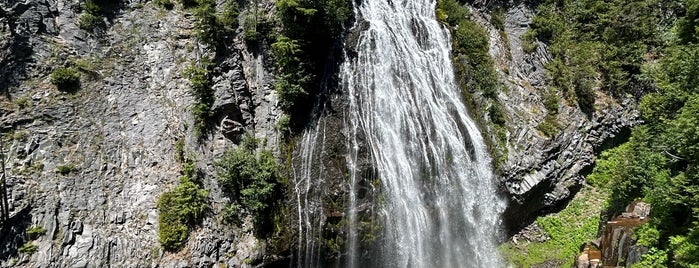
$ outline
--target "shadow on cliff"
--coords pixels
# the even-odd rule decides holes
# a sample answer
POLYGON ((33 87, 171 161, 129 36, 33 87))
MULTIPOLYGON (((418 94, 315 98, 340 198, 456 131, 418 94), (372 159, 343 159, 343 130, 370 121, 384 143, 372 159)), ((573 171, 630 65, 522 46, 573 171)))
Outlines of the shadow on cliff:
POLYGON ((20 85, 20 81, 25 79, 27 74, 28 61, 30 61, 33 50, 30 44, 28 36, 24 36, 17 33, 17 17, 20 15, 10 10, 9 12, 0 5, 0 30, 3 26, 3 20, 9 29, 9 38, 0 42, 0 93, 10 99, 9 90, 20 85))
POLYGON ((0 234, 0 260, 6 260, 18 255, 18 248, 26 244, 29 240, 26 233, 27 229, 30 227, 31 221, 31 207, 26 207, 13 216, 9 218, 7 222, 2 226, 0 234))

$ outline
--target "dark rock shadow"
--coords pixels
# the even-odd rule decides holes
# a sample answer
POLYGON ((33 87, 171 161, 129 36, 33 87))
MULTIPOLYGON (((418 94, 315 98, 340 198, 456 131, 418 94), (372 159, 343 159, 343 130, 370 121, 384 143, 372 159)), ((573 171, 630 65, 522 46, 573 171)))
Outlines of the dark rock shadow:
POLYGON ((16 214, 8 219, 8 221, 3 224, 0 234, 0 260, 7 260, 18 255, 18 248, 27 243, 29 239, 26 234, 27 229, 31 226, 31 207, 27 207, 16 214))

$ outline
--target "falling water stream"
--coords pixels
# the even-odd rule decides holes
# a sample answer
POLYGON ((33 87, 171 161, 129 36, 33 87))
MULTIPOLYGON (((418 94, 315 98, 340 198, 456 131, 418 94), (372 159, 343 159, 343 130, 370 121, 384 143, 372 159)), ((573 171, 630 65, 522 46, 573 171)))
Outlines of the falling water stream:
MULTIPOLYGON (((488 153, 480 132, 468 114, 459 89, 456 85, 451 58, 451 40, 448 30, 436 21, 434 0, 362 0, 355 7, 355 31, 360 31, 356 47, 350 48, 355 54, 347 58, 339 70, 340 86, 349 98, 349 108, 346 121, 350 193, 347 214, 349 228, 345 266, 362 268, 358 246, 356 185, 358 180, 356 162, 360 143, 366 143, 375 167, 385 201, 378 207, 383 231, 373 264, 385 267, 503 267, 496 249, 501 213, 506 205, 498 195, 488 153)), ((309 166, 313 163, 311 146, 323 146, 316 140, 322 133, 320 125, 304 135, 303 151, 312 158, 306 160, 309 166)), ((315 178, 306 177, 299 185, 307 187, 315 178)), ((298 214, 319 212, 305 206, 298 214)), ((311 267, 319 264, 312 261, 300 265, 311 267)), ((311 226, 298 228, 308 234, 311 226)))

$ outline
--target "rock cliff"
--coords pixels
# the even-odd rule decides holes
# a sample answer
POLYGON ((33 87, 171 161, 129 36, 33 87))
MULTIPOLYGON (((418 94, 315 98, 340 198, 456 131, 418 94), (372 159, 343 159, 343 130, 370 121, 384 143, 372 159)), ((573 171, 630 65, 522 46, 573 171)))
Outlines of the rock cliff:
MULTIPOLYGON (((273 80, 266 43, 251 47, 239 36, 227 41, 225 53, 219 54, 213 74, 215 97, 213 106, 215 127, 202 143, 193 138, 190 110, 195 101, 182 74, 184 67, 211 52, 193 38, 192 12, 177 7, 171 10, 160 8, 153 1, 125 0, 103 17, 104 29, 86 31, 79 27, 81 0, 52 0, 20 1, 0 0, 0 105, 2 138, 12 213, 0 243, 0 266, 50 267, 149 266, 176 267, 204 267, 219 263, 234 267, 266 264, 271 260, 267 242, 253 237, 250 221, 239 227, 223 224, 218 215, 227 199, 215 181, 212 163, 246 129, 267 140, 266 147, 277 148, 278 134, 273 126, 281 114, 272 85, 273 80), (158 244, 156 199, 161 193, 174 187, 180 175, 179 163, 174 158, 176 141, 185 139, 185 152, 194 156, 198 168, 205 174, 203 184, 210 193, 211 210, 182 251, 176 254, 166 253, 158 244), (75 65, 81 72, 81 89, 72 93, 59 91, 50 82, 49 75, 56 67, 75 65), (37 248, 34 254, 21 253, 17 249, 30 241, 25 231, 38 225, 47 231, 32 242, 37 248)), ((537 129, 548 113, 543 103, 548 83, 544 66, 549 59, 545 44, 538 42, 535 51, 527 54, 522 48, 522 38, 532 18, 531 6, 515 3, 506 8, 503 31, 490 22, 491 10, 475 2, 471 17, 488 30, 492 55, 505 88, 497 96, 506 109, 506 144, 501 149, 507 156, 500 165, 503 191, 511 200, 505 219, 509 229, 515 231, 536 214, 557 207, 576 192, 594 161, 595 153, 626 133, 629 127, 637 123, 634 99, 616 100, 598 91, 594 111, 587 114, 573 104, 561 100, 556 117, 562 128, 550 136, 537 129)), ((330 219, 343 213, 330 204, 341 203, 347 190, 343 182, 345 142, 343 111, 348 106, 342 92, 332 92, 321 120, 328 126, 327 153, 320 155, 337 180, 328 182, 323 191, 336 200, 323 204, 330 219)), ((372 184, 372 166, 363 154, 358 161, 362 175, 362 208, 371 206, 377 186, 372 184)), ((269 16, 274 5, 271 1, 258 1, 256 6, 269 16)), ((475 109, 486 109, 483 98, 474 94, 475 109)), ((495 131, 486 123, 484 132, 496 141, 495 131)), ((293 161, 299 162, 301 152, 297 146, 293 161)), ((327 232, 338 233, 343 231, 329 227, 327 232)), ((350 32, 346 42, 353 42, 350 32)))
POLYGON ((212 160, 223 151, 242 130, 252 131, 268 140, 267 146, 274 149, 277 139, 273 126, 279 114, 274 91, 270 89, 271 77, 266 67, 265 54, 249 50, 240 37, 227 42, 228 53, 218 58, 213 80, 216 99, 213 106, 215 129, 201 144, 191 136, 192 119, 189 111, 194 102, 187 80, 182 77, 183 69, 208 51, 192 37, 192 12, 178 8, 166 10, 149 1, 123 1, 102 18, 106 27, 90 32, 77 26, 82 1, 43 0, 39 1, 0 1, 0 65, 2 100, 2 139, 7 167, 12 223, 3 234, 0 252, 1 266, 55 267, 98 267, 111 265, 126 267, 161 266, 165 267, 208 266, 221 262, 234 267, 262 262, 265 243, 254 238, 248 223, 239 228, 223 225, 216 215, 225 199, 213 178, 212 160), (198 168, 206 174, 203 184, 210 190, 211 211, 199 228, 191 234, 186 249, 175 255, 163 252, 158 243, 156 199, 164 191, 173 188, 180 175, 180 168, 174 157, 176 140, 185 139, 185 152, 194 156, 198 168), (81 72, 81 88, 73 93, 59 92, 50 82, 49 75, 54 68, 68 65, 76 66, 81 72), (28 242, 25 229, 39 226, 47 232, 32 242, 37 248, 34 254, 21 254, 17 249, 28 242))
MULTIPOLYGON (((597 89, 594 111, 587 112, 565 99, 560 92, 555 92, 558 109, 555 119, 561 127, 554 133, 545 133, 537 128, 552 111, 548 111, 544 105, 548 87, 545 65, 551 58, 544 43, 535 40, 536 49, 525 53, 523 39, 533 16, 533 7, 525 2, 516 1, 503 8, 504 24, 501 30, 491 23, 495 8, 477 4, 472 9, 472 18, 487 29, 490 41, 490 54, 494 59, 501 80, 506 86, 498 93, 498 99, 504 104, 506 117, 506 143, 499 148, 507 157, 499 164, 504 191, 511 200, 505 215, 505 220, 510 232, 515 232, 528 223, 538 214, 557 209, 577 191, 584 181, 584 176, 591 171, 597 152, 627 138, 631 127, 639 123, 636 101, 631 97, 618 100, 597 89)), ((497 139, 491 126, 487 126, 492 141, 497 139)), ((476 94, 475 99, 476 104, 483 104, 484 100, 476 94)), ((487 107, 480 106, 475 109, 483 109, 487 107)))

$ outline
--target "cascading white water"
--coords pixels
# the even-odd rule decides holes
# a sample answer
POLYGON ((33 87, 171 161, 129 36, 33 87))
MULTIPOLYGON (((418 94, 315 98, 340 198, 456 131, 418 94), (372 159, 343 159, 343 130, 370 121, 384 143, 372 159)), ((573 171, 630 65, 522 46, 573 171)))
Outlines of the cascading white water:
POLYGON ((297 220, 297 238, 299 243, 297 251, 295 255, 298 259, 291 263, 301 267, 321 267, 321 246, 322 236, 321 232, 324 221, 322 202, 323 195, 324 167, 321 161, 318 160, 322 155, 325 150, 325 125, 321 120, 316 127, 305 132, 301 144, 301 166, 299 171, 294 170, 293 183, 296 205, 298 209, 297 220))
MULTIPOLYGON (((447 29, 435 20, 435 2, 431 0, 363 0, 355 9, 355 16, 363 29, 354 49, 357 55, 346 60, 340 71, 341 87, 348 92, 350 103, 349 117, 351 165, 357 154, 356 137, 359 131, 363 131, 375 163, 385 199, 382 209, 384 235, 377 263, 387 267, 503 267, 497 254, 496 245, 500 215, 506 204, 498 196, 488 154, 482 136, 474 123, 469 117, 454 78, 450 50, 451 40, 447 29)), ((356 265, 357 238, 350 229, 347 266, 356 265)), ((354 224, 351 216, 356 215, 351 192, 349 214, 351 228, 354 224)), ((350 174, 351 184, 355 184, 356 175, 350 174)))

